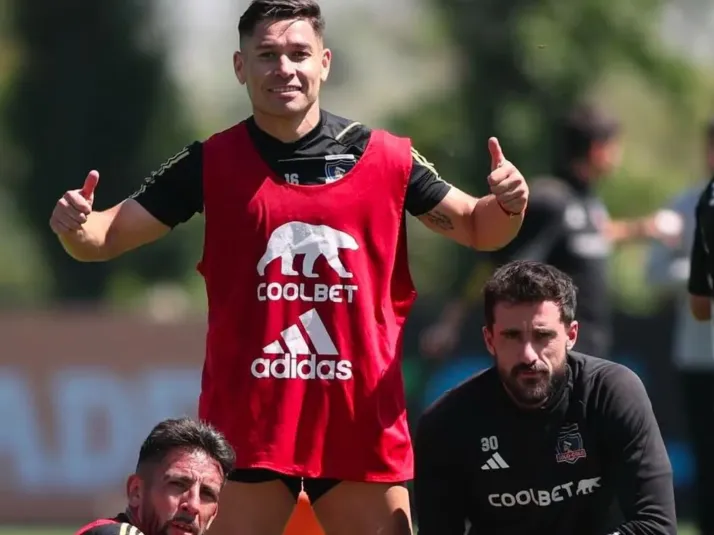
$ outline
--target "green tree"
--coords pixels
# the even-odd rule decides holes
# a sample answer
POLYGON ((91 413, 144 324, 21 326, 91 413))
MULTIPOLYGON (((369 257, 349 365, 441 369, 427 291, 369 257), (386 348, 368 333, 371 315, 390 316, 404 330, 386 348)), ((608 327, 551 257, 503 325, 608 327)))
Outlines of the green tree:
MULTIPOLYGON (((32 0, 17 0, 12 11, 14 28, 22 55, 7 106, 8 132, 15 148, 15 163, 10 174, 10 190, 20 207, 25 220, 37 236, 52 276, 51 289, 54 298, 73 301, 93 301, 102 298, 112 273, 122 264, 81 264, 68 257, 48 228, 47 221, 56 200, 66 190, 80 187, 89 169, 97 168, 101 176, 95 208, 102 209, 121 200, 136 187, 147 172, 147 162, 151 159, 153 165, 169 156, 166 146, 186 142, 186 129, 176 109, 172 85, 165 71, 161 43, 151 39, 150 24, 152 17, 146 3, 133 0, 104 0, 100 2, 32 0), (148 135, 159 135, 172 143, 159 142, 148 135), (147 155, 146 147, 162 152, 147 155), (161 133, 151 127, 161 121, 161 133)), ((163 272, 178 264, 176 242, 169 241, 161 248, 163 272)))
MULTIPOLYGON (((417 111, 393 119, 396 128, 410 135, 423 152, 431 157, 446 179, 464 187, 470 192, 484 193, 490 162, 486 139, 493 135, 498 136, 507 155, 530 177, 549 171, 555 147, 554 134, 558 117, 577 100, 591 96, 614 73, 624 73, 618 82, 633 87, 634 80, 668 105, 667 127, 670 140, 678 134, 670 129, 674 126, 691 128, 695 112, 695 95, 700 84, 694 70, 683 60, 664 50, 657 32, 657 25, 663 5, 662 0, 635 0, 628 2, 585 0, 570 3, 559 0, 486 0, 475 2, 456 0, 433 0, 433 5, 451 38, 461 78, 456 90, 444 92, 428 105, 439 109, 439 113, 425 115, 423 102, 417 111), (455 135, 461 140, 454 148, 455 135)), ((662 200, 662 195, 652 195, 652 176, 645 180, 614 181, 618 188, 628 187, 626 200, 614 199, 614 213, 643 212, 662 200), (632 198, 645 199, 641 206, 633 206, 632 198)), ((462 248, 455 248, 448 254, 456 259, 452 280, 458 281, 474 266, 475 254, 462 248)), ((671 175, 654 184, 654 189, 672 192, 671 175)), ((446 290, 443 276, 434 278, 438 290, 446 290)), ((621 173, 625 176, 633 170, 626 167, 621 173)))

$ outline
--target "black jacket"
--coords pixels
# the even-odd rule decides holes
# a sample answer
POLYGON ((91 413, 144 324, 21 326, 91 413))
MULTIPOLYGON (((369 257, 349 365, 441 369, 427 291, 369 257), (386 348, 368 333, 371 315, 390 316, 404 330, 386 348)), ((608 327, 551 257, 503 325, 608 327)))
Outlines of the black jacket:
POLYGON ((676 522, 672 468, 646 391, 638 376, 622 365, 573 352, 568 357, 569 379, 546 408, 529 412, 517 408, 505 392, 495 369, 486 370, 445 394, 420 417, 415 437, 415 505, 420 535, 462 535, 467 526, 471 535, 595 535, 676 534, 676 522))

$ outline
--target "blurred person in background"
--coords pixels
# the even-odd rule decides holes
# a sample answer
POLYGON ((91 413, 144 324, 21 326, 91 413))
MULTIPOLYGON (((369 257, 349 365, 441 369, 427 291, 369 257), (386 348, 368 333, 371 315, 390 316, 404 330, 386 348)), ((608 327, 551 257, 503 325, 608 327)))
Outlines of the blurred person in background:
POLYGON ((711 178, 709 182, 686 192, 671 204, 676 209, 681 209, 687 222, 685 237, 690 248, 686 250, 656 250, 652 252, 651 266, 652 280, 671 286, 674 291, 681 292, 685 301, 678 312, 674 351, 675 362, 681 373, 683 397, 696 466, 694 478, 697 498, 696 505, 698 525, 701 535, 714 535, 714 429, 714 363, 713 330, 711 321, 712 280, 714 272, 711 253, 714 243, 714 119, 707 128, 707 165, 711 178))
POLYGON ((224 437, 211 426, 187 418, 165 420, 156 425, 141 446, 136 471, 127 480, 126 489, 128 501, 126 511, 112 518, 98 520, 78 530, 75 535, 205 535, 216 516, 220 494, 226 482, 226 476, 233 465, 236 454, 224 437))
POLYGON ((481 261, 477 260, 475 269, 462 295, 446 305, 436 323, 422 333, 420 343, 422 352, 427 356, 441 357, 451 352, 458 343, 461 329, 471 307, 479 300, 482 283, 495 267, 512 260, 523 259, 542 261, 557 267, 572 277, 579 289, 579 321, 583 328, 578 340, 578 351, 608 359, 611 348, 611 311, 608 263, 612 246, 630 240, 650 238, 675 244, 681 224, 673 211, 662 211, 646 217, 626 220, 611 220, 604 204, 596 192, 596 186, 618 166, 621 158, 620 124, 602 108, 585 102, 575 107, 562 120, 558 141, 559 155, 555 158, 554 175, 533 179, 527 217, 519 234, 508 246, 489 254, 481 261))
POLYGON ((226 434, 238 455, 223 496, 224 504, 212 528, 212 534, 278 535, 282 532, 304 488, 327 535, 400 534, 412 532, 407 481, 413 477, 413 453, 407 421, 401 363, 403 326, 416 295, 408 269, 405 212, 416 217, 431 230, 476 250, 494 250, 507 244, 520 230, 528 198, 528 187, 521 173, 506 159, 497 140, 491 137, 482 149, 490 151, 492 164, 487 180, 491 193, 478 199, 447 184, 407 140, 320 109, 320 86, 328 77, 332 55, 323 42, 324 20, 315 0, 255 0, 243 14, 239 22, 240 50, 234 54, 234 71, 240 83, 246 86, 254 110, 251 117, 203 142, 194 142, 167 162, 129 199, 101 213, 91 210, 100 175, 92 170, 81 189, 66 192, 56 205, 49 224, 69 254, 80 261, 106 261, 165 236, 172 228, 202 212, 205 218, 204 254, 198 267, 206 282, 209 309, 207 350, 198 415, 226 434))
POLYGON ((415 509, 420 535, 498 534, 505 535, 674 535, 677 531, 672 467, 647 393, 638 375, 623 365, 572 351, 583 329, 577 320, 576 289, 571 278, 551 265, 530 261, 513 261, 499 268, 485 285, 483 338, 495 365, 446 392, 422 414, 415 432, 415 509))

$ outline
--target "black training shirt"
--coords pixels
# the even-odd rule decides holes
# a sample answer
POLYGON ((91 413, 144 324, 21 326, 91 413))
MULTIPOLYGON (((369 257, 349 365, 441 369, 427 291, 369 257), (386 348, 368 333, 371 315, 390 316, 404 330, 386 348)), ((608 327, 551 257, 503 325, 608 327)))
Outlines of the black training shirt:
POLYGON ((702 192, 696 208, 696 223, 694 239, 690 261, 690 275, 688 283, 688 290, 691 295, 710 297, 714 297, 714 265, 711 252, 714 251, 714 177, 702 192))
POLYGON ((546 408, 530 412, 517 408, 505 392, 495 369, 486 370, 445 394, 421 416, 415 435, 415 505, 420 535, 463 535, 467 526, 469 535, 597 535, 676 534, 676 523, 672 468, 648 397, 640 379, 630 370, 619 364, 573 352, 568 357, 568 379, 546 408))
MULTIPOLYGON (((292 183, 303 185, 319 185, 339 179, 352 168, 364 152, 371 133, 370 129, 359 123, 322 111, 320 121, 312 131, 298 141, 291 143, 283 143, 259 129, 251 116, 246 122, 250 137, 264 161, 280 176, 292 183)), ((202 167, 202 142, 196 141, 171 158, 152 174, 132 197, 161 222, 172 228, 179 224, 187 221, 195 214, 203 211, 202 167)), ((413 165, 404 208, 412 215, 417 216, 429 212, 441 202, 451 187, 439 177, 433 166, 412 148, 413 165)))
POLYGON ((577 314, 581 329, 575 349, 580 352, 608 358, 611 347, 611 304, 608 278, 610 245, 605 233, 605 226, 609 217, 605 206, 587 184, 566 173, 561 173, 556 177, 536 179, 531 186, 528 210, 518 235, 505 247, 490 254, 493 263, 501 265, 514 260, 534 260, 553 265, 571 277, 578 288, 577 314))

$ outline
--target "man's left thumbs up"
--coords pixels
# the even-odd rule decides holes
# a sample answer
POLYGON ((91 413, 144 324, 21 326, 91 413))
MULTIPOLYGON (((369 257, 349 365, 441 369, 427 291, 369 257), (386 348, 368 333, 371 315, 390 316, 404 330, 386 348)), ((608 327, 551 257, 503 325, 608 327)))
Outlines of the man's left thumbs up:
POLYGON ((503 151, 497 138, 491 137, 488 141, 488 147, 491 157, 491 172, 487 179, 491 192, 504 211, 513 215, 521 214, 525 210, 529 195, 529 189, 524 177, 512 163, 505 158, 503 151))

